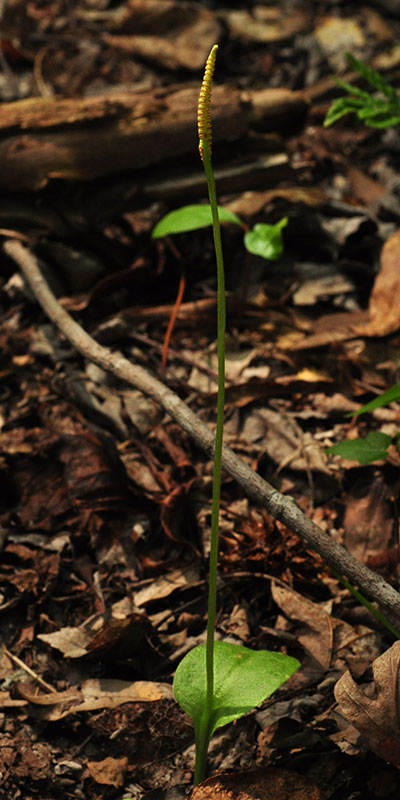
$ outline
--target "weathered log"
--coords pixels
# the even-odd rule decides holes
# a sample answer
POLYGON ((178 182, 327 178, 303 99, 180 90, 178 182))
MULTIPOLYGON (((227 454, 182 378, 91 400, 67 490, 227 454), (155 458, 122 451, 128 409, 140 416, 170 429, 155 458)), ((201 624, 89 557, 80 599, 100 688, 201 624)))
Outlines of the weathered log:
MULTIPOLYGON (((84 181, 148 167, 195 151, 197 146, 196 115, 199 86, 178 86, 126 94, 111 94, 83 99, 37 98, 0 105, 0 187, 16 191, 41 189, 53 178, 84 181)), ((307 103, 303 95, 285 90, 269 90, 241 93, 234 87, 219 87, 214 88, 212 113, 214 142, 241 139, 252 126, 260 130, 273 130, 304 115, 307 103)))

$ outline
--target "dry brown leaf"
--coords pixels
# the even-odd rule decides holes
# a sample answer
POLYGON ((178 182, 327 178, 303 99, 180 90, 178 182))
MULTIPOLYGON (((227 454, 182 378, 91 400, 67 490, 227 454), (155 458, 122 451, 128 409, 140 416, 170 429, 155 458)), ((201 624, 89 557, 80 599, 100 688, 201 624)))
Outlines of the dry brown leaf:
POLYGON ((354 486, 347 500, 344 520, 345 538, 344 542, 347 549, 359 560, 366 564, 370 556, 387 550, 392 533, 393 525, 393 515, 388 502, 389 489, 382 474, 379 473, 373 477, 372 482, 366 485, 364 480, 361 487, 354 486))
POLYGON ((287 616, 304 624, 305 628, 297 634, 298 641, 308 650, 324 671, 328 670, 331 664, 333 645, 333 621, 326 610, 306 599, 296 592, 288 588, 287 589, 272 582, 271 587, 271 593, 274 600, 287 616))
POLYGON ((360 335, 375 336, 384 336, 394 332, 399 329, 400 325, 400 229, 386 241, 381 254, 381 267, 374 284, 369 303, 369 322, 364 325, 360 325, 357 330, 360 335))
POLYGON ((327 345, 331 346, 335 342, 346 341, 360 336, 361 326, 368 325, 369 315, 367 310, 358 310, 351 312, 343 312, 332 314, 322 315, 313 324, 314 333, 306 336, 302 339, 289 345, 291 350, 301 350, 310 349, 327 345))
POLYGON ((0 691, 0 709, 10 708, 23 707, 27 705, 26 700, 17 700, 11 698, 10 692, 6 691, 0 691))
POLYGON ((122 788, 124 781, 129 758, 125 757, 118 759, 108 757, 102 761, 96 762, 87 762, 87 768, 91 776, 98 784, 109 785, 122 788))
POLYGON ((292 11, 290 15, 286 14, 278 5, 274 8, 267 8, 257 3, 250 11, 244 10, 231 10, 222 12, 229 26, 232 36, 246 42, 250 41, 268 43, 286 41, 305 29, 309 20, 308 15, 305 11, 292 11))
POLYGON ((220 26, 216 16, 209 9, 203 8, 198 3, 172 0, 165 0, 161 3, 157 0, 132 0, 117 11, 112 28, 119 31, 117 35, 105 33, 102 40, 113 48, 151 61, 169 69, 183 68, 193 70, 202 68, 212 46, 219 38, 220 26))
POLYGON ((328 472, 325 462, 326 458, 322 448, 307 430, 304 434, 295 421, 280 413, 268 408, 257 408, 252 410, 246 418, 241 433, 241 439, 249 444, 254 445, 267 454, 280 470, 286 467, 298 471, 308 470, 322 472, 328 472))
POLYGON ((136 607, 143 607, 155 599, 159 600, 170 596, 177 589, 187 587, 191 585, 195 586, 200 580, 200 574, 199 569, 191 566, 183 569, 178 569, 170 571, 166 576, 161 576, 155 579, 148 585, 134 594, 134 600, 136 607))
POLYGON ((190 800, 325 800, 319 789, 306 778, 296 773, 276 768, 265 768, 253 772, 234 774, 222 774, 208 779, 193 789, 190 800))
POLYGON ((112 614, 111 618, 104 614, 97 614, 84 621, 80 626, 74 628, 66 626, 60 630, 47 634, 39 634, 37 638, 41 639, 52 647, 62 652, 65 657, 78 658, 88 655, 113 654, 113 658, 127 656, 136 652, 142 643, 145 632, 149 633, 151 627, 147 616, 143 613, 128 613, 124 616, 117 612, 117 603, 112 608, 112 614))
POLYGON ((340 678, 335 687, 335 696, 342 714, 364 737, 370 749, 382 758, 400 769, 400 731, 399 708, 399 675, 400 641, 397 641, 391 648, 372 663, 374 682, 363 688, 357 685, 348 671, 340 678))
POLYGON ((331 668, 340 668, 344 662, 351 668, 353 675, 361 675, 369 666, 378 652, 378 636, 368 628, 360 625, 353 627, 344 621, 331 616, 325 608, 308 600, 293 590, 271 583, 271 592, 274 600, 287 616, 301 623, 302 627, 296 634, 298 640, 302 645, 312 656, 324 672, 331 668))
POLYGON ((153 702, 165 699, 173 699, 172 690, 170 684, 147 681, 139 681, 132 683, 125 681, 110 679, 91 679, 83 683, 80 689, 74 688, 61 692, 53 692, 46 694, 37 694, 37 686, 32 688, 30 684, 18 684, 18 693, 23 699, 31 704, 30 712, 32 716, 49 721, 57 721, 73 713, 97 710, 107 708, 115 708, 125 703, 153 702))
POLYGON ((256 216, 258 214, 276 198, 282 198, 290 204, 302 203, 307 206, 319 206, 326 202, 326 196, 321 189, 314 187, 292 187, 282 188, 278 187, 265 191, 246 191, 233 200, 225 204, 226 208, 239 216, 244 218, 256 216))

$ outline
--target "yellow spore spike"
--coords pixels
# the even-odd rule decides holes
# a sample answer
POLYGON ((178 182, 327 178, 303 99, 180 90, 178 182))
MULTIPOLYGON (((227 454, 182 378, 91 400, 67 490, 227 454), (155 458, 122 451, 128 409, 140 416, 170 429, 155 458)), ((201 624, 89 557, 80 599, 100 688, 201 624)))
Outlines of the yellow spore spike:
POLYGON ((216 43, 212 48, 206 62, 205 70, 200 92, 198 104, 198 123, 199 149, 200 155, 203 161, 203 143, 207 143, 209 149, 211 154, 212 141, 211 122, 210 109, 212 82, 218 45, 216 43))

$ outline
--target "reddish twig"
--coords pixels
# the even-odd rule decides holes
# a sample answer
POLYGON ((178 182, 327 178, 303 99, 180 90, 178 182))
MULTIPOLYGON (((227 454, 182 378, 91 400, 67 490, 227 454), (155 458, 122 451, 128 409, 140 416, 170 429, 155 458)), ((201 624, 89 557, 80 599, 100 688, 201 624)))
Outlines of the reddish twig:
POLYGON ((182 272, 179 283, 178 291, 176 299, 169 321, 163 344, 162 357, 162 367, 164 374, 166 369, 167 360, 169 345, 171 337, 182 301, 186 283, 184 274, 182 272))

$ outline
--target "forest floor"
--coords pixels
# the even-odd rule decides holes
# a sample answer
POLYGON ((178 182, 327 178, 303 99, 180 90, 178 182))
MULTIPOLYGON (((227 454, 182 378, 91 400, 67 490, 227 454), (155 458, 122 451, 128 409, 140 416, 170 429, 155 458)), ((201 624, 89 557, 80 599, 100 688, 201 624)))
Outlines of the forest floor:
MULTIPOLYGON (((357 417, 350 414, 400 382, 400 150, 397 129, 374 130, 348 117, 329 129, 322 125, 332 97, 341 95, 331 76, 349 76, 346 50, 376 68, 396 87, 400 77, 400 13, 397 0, 350 2, 284 0, 280 3, 78 0, 10 0, 3 8, 0 81, 0 125, 31 97, 52 101, 113 97, 119 92, 172 91, 176 85, 199 88, 209 47, 220 42, 214 85, 251 93, 270 88, 301 93, 303 112, 248 129, 244 140, 217 141, 213 163, 224 165, 218 200, 251 226, 288 217, 282 257, 271 263, 245 252, 242 230, 225 225, 223 235, 228 301, 225 442, 255 471, 298 504, 303 513, 360 561, 398 589, 399 403, 357 417), (363 464, 327 453, 327 447, 371 433, 385 433, 393 442, 382 459, 363 464)), ((0 315, 0 504, 0 797, 18 800, 174 800, 190 796, 194 761, 193 724, 173 700, 170 683, 182 655, 205 640, 212 459, 151 399, 78 353, 44 313, 13 260, 1 250, 0 315)), ((193 792, 193 800, 209 797, 269 800, 398 800, 400 792, 399 652, 393 635, 351 595, 307 542, 247 497, 230 475, 222 474, 217 637, 256 649, 277 650, 299 658, 301 669, 261 707, 215 734, 210 747, 209 774, 228 773, 216 789, 212 783, 193 792), (333 690, 345 674, 341 700, 333 690)), ((185 184, 185 175, 202 168, 195 153, 139 171, 149 194, 129 192, 139 173, 128 158, 126 169, 73 178, 56 165, 35 185, 15 172, 16 191, 1 178, 0 237, 22 241, 36 258, 58 299, 85 331, 168 385, 213 430, 216 416, 216 282, 211 230, 206 229, 154 242, 151 229, 169 210, 207 199, 204 177, 185 184), (180 286, 184 292, 167 348, 165 338, 180 286)), ((21 154, 29 131, 16 123, 7 136, 17 136, 21 154)), ((149 144, 156 154, 162 138, 149 144)))

